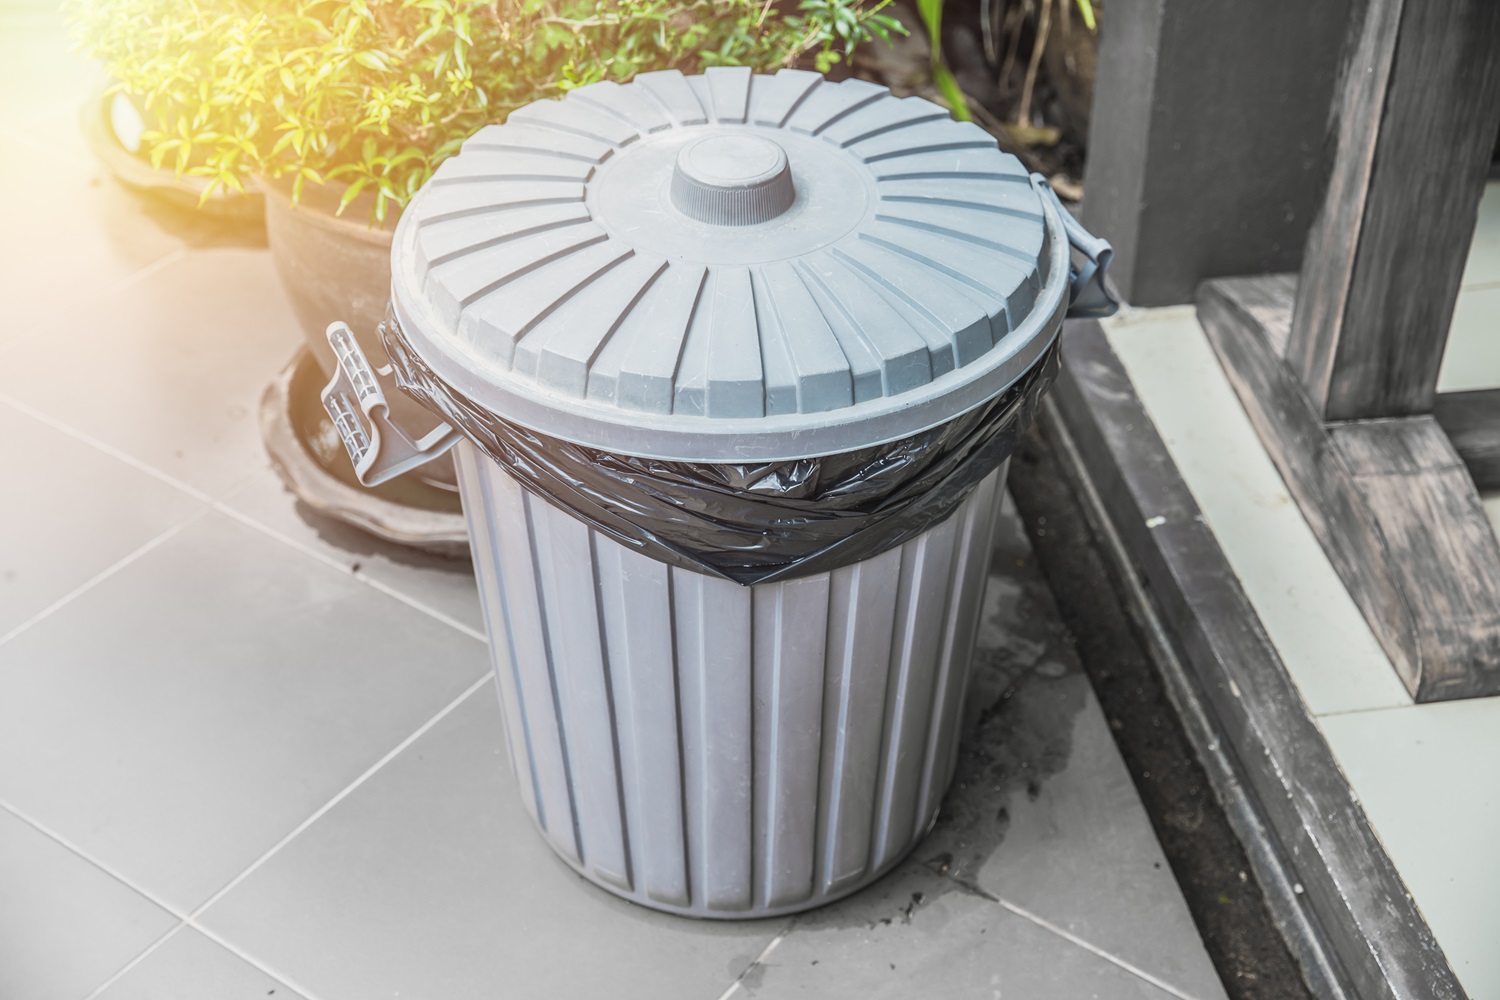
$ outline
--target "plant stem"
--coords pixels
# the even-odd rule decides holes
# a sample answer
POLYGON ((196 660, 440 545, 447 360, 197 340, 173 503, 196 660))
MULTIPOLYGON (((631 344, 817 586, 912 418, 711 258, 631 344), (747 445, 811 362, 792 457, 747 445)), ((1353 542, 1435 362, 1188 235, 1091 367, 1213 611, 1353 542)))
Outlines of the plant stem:
POLYGON ((1002 90, 1008 89, 1008 81, 1015 64, 1020 42, 1021 28, 1024 22, 1025 12, 1023 7, 1018 4, 1008 10, 1002 23, 1002 32, 1008 39, 1006 55, 1000 66, 997 81, 1002 90))
POLYGON ((1041 0, 1041 8, 1036 36, 1023 85, 1021 100, 1017 110, 1016 123, 1020 125, 1029 125, 1032 100, 1035 82, 1050 30, 1052 0, 1041 0))

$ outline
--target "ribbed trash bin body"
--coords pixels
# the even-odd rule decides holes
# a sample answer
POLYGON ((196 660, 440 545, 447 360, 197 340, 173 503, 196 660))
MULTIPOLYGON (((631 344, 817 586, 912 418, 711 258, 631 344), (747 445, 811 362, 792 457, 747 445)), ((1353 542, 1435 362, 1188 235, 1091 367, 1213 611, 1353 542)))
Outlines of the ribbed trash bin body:
POLYGON ((951 778, 1004 467, 989 476, 948 519, 896 548, 829 572, 748 587, 662 563, 631 550, 525 490, 497 464, 466 441, 458 445, 458 471, 513 763, 524 803, 556 851, 586 878, 641 904, 697 917, 754 918, 805 909, 861 889, 901 860, 929 830, 951 778))
POLYGON ((376 371, 347 327, 329 333, 341 369, 323 399, 364 483, 401 473, 457 443, 460 484, 521 796, 552 846, 585 876, 621 896, 661 910, 706 917, 756 917, 806 909, 860 888, 900 860, 930 827, 951 776, 1004 459, 1050 379, 1064 313, 1110 309, 1101 283, 1110 249, 1077 227, 1045 184, 976 125, 953 121, 945 108, 856 79, 834 82, 807 71, 714 67, 695 77, 668 70, 582 86, 478 130, 404 209, 392 242, 392 296, 383 341, 392 367, 376 371), (418 437, 393 422, 382 378, 409 391, 446 422, 418 437))

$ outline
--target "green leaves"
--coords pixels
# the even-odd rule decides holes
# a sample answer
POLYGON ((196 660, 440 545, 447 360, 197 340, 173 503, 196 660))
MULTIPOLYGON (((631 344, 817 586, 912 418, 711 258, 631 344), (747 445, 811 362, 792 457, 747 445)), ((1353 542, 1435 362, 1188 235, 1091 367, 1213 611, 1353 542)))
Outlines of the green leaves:
POLYGON ((824 72, 866 41, 906 30, 881 10, 889 0, 803 0, 787 14, 769 0, 349 0, 63 0, 84 49, 99 60, 142 108, 149 127, 142 145, 154 164, 209 178, 211 187, 237 188, 251 175, 290 179, 295 199, 307 183, 344 185, 339 212, 369 200, 371 218, 380 222, 405 205, 434 169, 477 129, 532 101, 604 79, 624 80, 641 71, 674 67, 690 73, 713 65, 746 65, 766 73, 808 57, 824 72))
POLYGON ((1095 13, 1092 5, 1091 0, 1075 0, 1086 27, 1089 31, 1093 31, 1097 30, 1097 25, 1095 13))
POLYGON ((353 57, 355 62, 359 65, 369 69, 384 73, 390 71, 390 63, 384 53, 374 50, 366 50, 355 53, 353 57))
POLYGON ((852 53, 856 46, 876 38, 888 41, 892 32, 906 34, 906 28, 894 18, 879 12, 888 5, 889 0, 868 7, 856 0, 800 0, 799 9, 803 15, 784 18, 786 25, 805 34, 782 62, 789 65, 800 53, 813 50, 816 69, 826 73, 835 64, 852 53))
POLYGON ((971 121, 972 117, 968 109, 966 98, 942 55, 941 40, 942 10, 943 0, 917 0, 918 13, 928 31, 933 82, 947 103, 954 118, 960 121, 971 121))

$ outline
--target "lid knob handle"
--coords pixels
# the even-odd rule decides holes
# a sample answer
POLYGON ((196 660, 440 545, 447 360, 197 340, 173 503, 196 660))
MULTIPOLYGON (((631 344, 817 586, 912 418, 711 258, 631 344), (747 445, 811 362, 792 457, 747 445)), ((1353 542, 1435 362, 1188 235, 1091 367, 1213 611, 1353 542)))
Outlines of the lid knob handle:
POLYGON ((671 199, 674 206, 689 217, 715 225, 738 226, 763 222, 783 214, 795 202, 796 192, 785 152, 775 141, 745 132, 709 135, 687 145, 678 153, 671 182, 671 199))

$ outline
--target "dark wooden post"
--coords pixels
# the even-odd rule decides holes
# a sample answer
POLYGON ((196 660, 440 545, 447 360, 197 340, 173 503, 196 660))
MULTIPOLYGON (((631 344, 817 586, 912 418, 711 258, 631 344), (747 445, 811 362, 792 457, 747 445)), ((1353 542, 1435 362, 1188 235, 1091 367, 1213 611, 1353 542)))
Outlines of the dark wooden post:
POLYGON ((1488 0, 1360 0, 1354 4, 1352 39, 1335 105, 1336 153, 1325 199, 1307 242, 1286 357, 1325 420, 1347 420, 1431 413, 1437 378, 1500 116, 1500 3, 1488 0))
POLYGON ((1210 281, 1199 292, 1200 319, 1253 423, 1315 534, 1413 697, 1420 701, 1500 694, 1500 544, 1486 517, 1470 473, 1444 427, 1462 425, 1467 457, 1481 463, 1493 447, 1483 431, 1486 407, 1500 426, 1500 394, 1483 393, 1441 406, 1436 384, 1500 114, 1500 4, 1493 0, 1354 0, 1334 110, 1331 176, 1322 207, 1310 232, 1300 276, 1210 281))
POLYGON ((1123 296, 1137 306, 1190 303, 1198 285, 1207 278, 1292 270, 1298 266, 1327 165, 1326 124, 1350 0, 1135 0, 1113 4, 1101 21, 1100 51, 1091 122, 1082 222, 1115 245, 1114 279, 1123 296))

